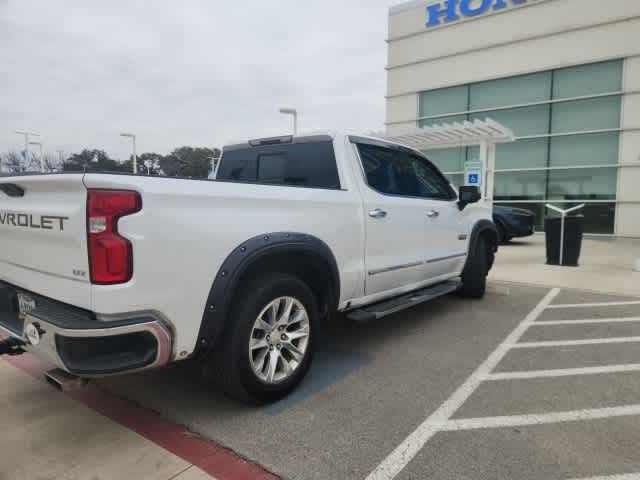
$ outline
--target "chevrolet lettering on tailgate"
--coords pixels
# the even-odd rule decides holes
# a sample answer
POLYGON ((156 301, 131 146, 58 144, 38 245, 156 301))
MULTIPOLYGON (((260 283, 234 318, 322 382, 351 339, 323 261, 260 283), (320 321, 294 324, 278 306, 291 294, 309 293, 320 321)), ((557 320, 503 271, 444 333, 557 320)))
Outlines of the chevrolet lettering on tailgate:
POLYGON ((68 217, 49 215, 34 215, 30 214, 0 211, 0 225, 6 225, 16 227, 39 229, 64 231, 64 222, 70 218, 68 217))

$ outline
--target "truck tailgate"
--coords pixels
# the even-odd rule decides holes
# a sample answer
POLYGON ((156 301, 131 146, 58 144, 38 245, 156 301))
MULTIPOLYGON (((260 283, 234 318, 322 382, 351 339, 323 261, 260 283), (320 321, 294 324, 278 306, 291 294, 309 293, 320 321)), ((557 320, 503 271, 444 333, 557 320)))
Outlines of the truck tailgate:
POLYGON ((0 177, 0 279, 33 292, 84 308, 91 308, 91 286, 89 280, 86 225, 86 189, 83 183, 83 174, 52 174, 30 176, 0 177))

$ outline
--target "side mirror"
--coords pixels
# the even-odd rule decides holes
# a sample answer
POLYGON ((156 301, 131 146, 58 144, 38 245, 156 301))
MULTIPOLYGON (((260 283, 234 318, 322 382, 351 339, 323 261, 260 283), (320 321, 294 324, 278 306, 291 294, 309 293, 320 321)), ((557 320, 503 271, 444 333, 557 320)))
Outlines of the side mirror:
POLYGON ((462 210, 469 204, 478 202, 481 198, 480 189, 476 186, 459 186, 458 205, 459 209, 462 210))

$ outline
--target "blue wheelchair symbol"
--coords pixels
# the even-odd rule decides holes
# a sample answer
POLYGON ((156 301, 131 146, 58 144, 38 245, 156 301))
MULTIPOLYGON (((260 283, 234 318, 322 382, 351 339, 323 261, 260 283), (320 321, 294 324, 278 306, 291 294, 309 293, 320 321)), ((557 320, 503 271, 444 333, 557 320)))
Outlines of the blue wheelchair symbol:
POLYGON ((479 175, 477 174, 469 174, 468 177, 468 183, 473 185, 474 184, 478 184, 479 182, 479 175))

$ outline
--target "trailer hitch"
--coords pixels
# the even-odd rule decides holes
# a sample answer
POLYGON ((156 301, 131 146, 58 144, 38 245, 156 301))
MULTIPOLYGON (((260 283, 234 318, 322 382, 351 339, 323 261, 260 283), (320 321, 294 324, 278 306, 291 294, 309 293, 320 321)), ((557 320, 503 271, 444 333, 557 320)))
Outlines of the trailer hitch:
POLYGON ((12 337, 9 337, 4 339, 0 340, 0 356, 5 354, 11 356, 20 355, 26 352, 21 348, 26 344, 19 340, 12 337))

